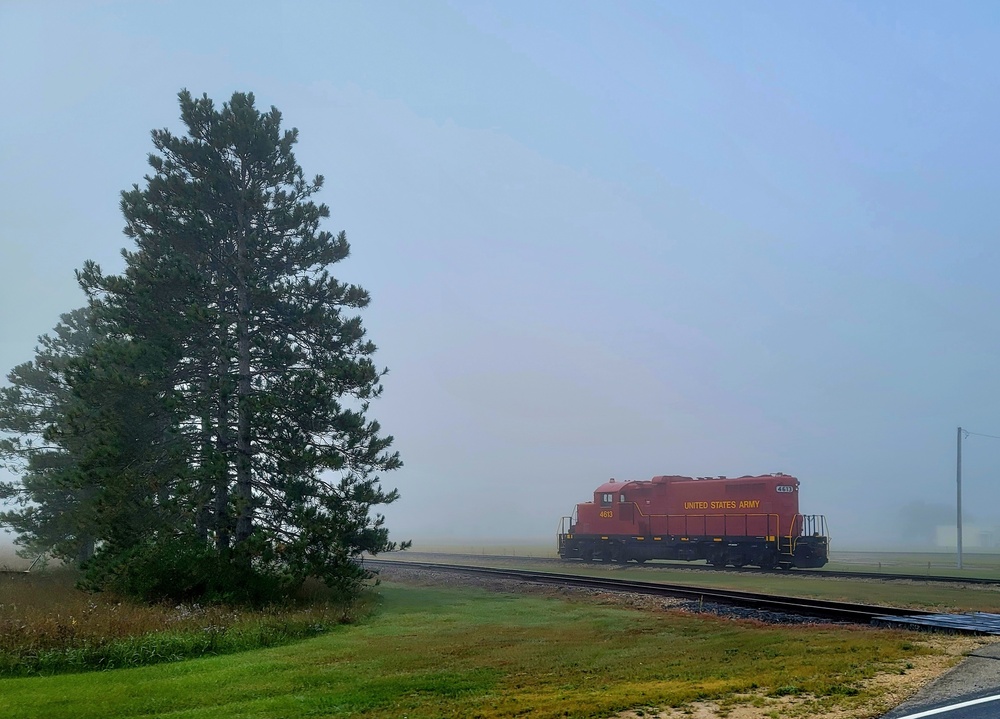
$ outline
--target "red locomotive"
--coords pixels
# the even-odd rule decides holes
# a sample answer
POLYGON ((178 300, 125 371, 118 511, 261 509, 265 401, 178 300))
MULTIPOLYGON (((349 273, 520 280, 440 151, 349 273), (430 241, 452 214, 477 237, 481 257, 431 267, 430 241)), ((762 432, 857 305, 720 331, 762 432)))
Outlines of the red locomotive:
POLYGON ((800 515, 798 505, 799 480, 781 473, 759 476, 700 478, 677 476, 657 476, 648 481, 609 481, 596 489, 593 501, 578 504, 572 517, 562 517, 558 537, 560 557, 620 562, 653 560, 705 560, 716 566, 756 566, 764 568, 821 567, 828 562, 828 536, 824 515, 800 515))

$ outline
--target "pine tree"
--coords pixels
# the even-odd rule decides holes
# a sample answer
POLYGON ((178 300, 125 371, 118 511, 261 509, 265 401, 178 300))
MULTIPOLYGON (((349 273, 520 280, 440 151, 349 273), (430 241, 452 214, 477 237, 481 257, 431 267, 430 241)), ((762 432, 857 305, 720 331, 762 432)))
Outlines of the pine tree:
MULTIPOLYGON (((135 240, 136 250, 123 253, 127 267, 121 276, 106 276, 90 261, 78 275, 98 320, 113 329, 109 339, 142 347, 141 356, 159 363, 133 376, 157 390, 150 400, 171 417, 154 430, 168 436, 170 448, 183 447, 186 469, 150 472, 167 493, 149 506, 160 507, 161 529, 151 535, 212 549, 214 559, 280 577, 287 588, 314 574, 337 586, 351 587, 366 576, 354 560, 361 553, 395 549, 379 515, 371 517, 371 507, 395 501, 398 494, 381 488, 379 473, 402 465, 377 422, 368 418, 369 402, 380 395, 384 373, 371 361, 375 350, 355 312, 369 305, 369 295, 360 287, 337 281, 328 270, 350 253, 346 236, 319 229, 330 209, 310 199, 323 187, 321 175, 308 183, 293 154, 297 130, 282 131, 279 111, 259 112, 252 94, 237 93, 218 111, 209 97, 194 98, 185 90, 179 96, 186 137, 163 130, 153 131, 152 174, 121 196, 127 235, 135 240)), ((98 387, 85 373, 77 375, 83 386, 98 387)), ((143 446, 154 447, 162 439, 146 438, 143 446)), ((114 431, 103 441, 114 445, 114 431)))
POLYGON ((187 465, 181 446, 173 436, 174 415, 166 408, 164 385, 150 382, 163 364, 161 357, 140 343, 110 336, 107 326, 96 322, 91 307, 64 314, 53 335, 41 336, 34 361, 17 366, 8 374, 9 387, 0 388, 0 430, 11 435, 0 441, 0 456, 20 480, 0 485, 0 496, 15 507, 0 514, 0 524, 15 530, 26 554, 47 552, 65 561, 83 563, 92 558, 98 541, 104 550, 134 546, 164 526, 171 493, 168 485, 185 475, 187 465))
POLYGON ((71 410, 75 400, 67 375, 72 361, 87 352, 95 341, 96 331, 89 323, 90 311, 84 308, 63 315, 53 334, 40 336, 34 360, 17 366, 7 376, 10 386, 0 388, 0 430, 10 435, 0 440, 0 457, 7 468, 20 477, 19 481, 0 484, 0 498, 15 506, 0 514, 0 525, 6 525, 18 533, 18 542, 29 555, 49 552, 66 561, 85 561, 93 554, 95 534, 94 510, 97 491, 79 472, 79 456, 60 443, 56 427, 71 410))

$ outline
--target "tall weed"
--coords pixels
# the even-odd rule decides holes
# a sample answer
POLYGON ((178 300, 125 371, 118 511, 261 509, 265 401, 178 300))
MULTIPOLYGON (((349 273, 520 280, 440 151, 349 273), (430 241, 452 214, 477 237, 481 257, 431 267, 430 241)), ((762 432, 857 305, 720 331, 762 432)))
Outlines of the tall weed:
POLYGON ((89 593, 74 587, 78 575, 67 569, 32 575, 16 574, 0 575, 0 675, 17 676, 131 667, 278 645, 319 634, 341 624, 354 622, 369 611, 372 599, 367 594, 351 602, 311 585, 295 602, 256 609, 215 605, 179 604, 142 605, 107 593, 89 593))

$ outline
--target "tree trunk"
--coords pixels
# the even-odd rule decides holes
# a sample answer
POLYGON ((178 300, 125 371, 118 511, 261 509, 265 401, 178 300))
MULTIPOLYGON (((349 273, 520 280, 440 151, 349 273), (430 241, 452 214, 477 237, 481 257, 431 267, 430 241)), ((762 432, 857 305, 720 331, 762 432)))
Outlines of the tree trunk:
POLYGON ((226 552, 230 546, 229 489, 229 440, 230 427, 229 422, 230 406, 228 385, 230 365, 228 353, 228 326, 223 321, 220 331, 219 370, 218 431, 216 439, 218 452, 221 459, 217 464, 215 482, 215 517, 216 547, 221 552, 226 552))
MULTIPOLYGON (((201 413, 200 455, 198 488, 196 494, 195 525, 196 535, 201 542, 207 543, 208 539, 209 526, 211 522, 212 487, 210 471, 214 461, 212 449, 212 426, 209 406, 207 402, 201 413)), ((210 383, 208 377, 209 368, 206 362, 203 366, 203 375, 200 385, 201 398, 204 403, 208 399, 210 383)))
POLYGON ((241 211, 239 217, 239 229, 237 235, 237 257, 236 280, 237 308, 238 362, 237 410, 238 415, 236 469, 236 487, 239 511, 236 529, 236 542, 240 543, 249 538, 253 530, 253 511, 251 446, 251 405, 250 308, 247 272, 248 262, 248 231, 245 212, 241 211))
POLYGON ((91 558, 94 554, 95 550, 95 541, 93 537, 84 535, 80 537, 77 553, 77 567, 91 558))

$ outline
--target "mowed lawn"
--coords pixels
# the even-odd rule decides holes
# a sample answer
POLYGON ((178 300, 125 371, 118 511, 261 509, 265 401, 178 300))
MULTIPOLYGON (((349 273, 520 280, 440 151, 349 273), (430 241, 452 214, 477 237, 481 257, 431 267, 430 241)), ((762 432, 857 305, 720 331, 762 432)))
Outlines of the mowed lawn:
POLYGON ((380 588, 380 609, 359 624, 345 625, 319 637, 278 648, 123 670, 0 680, 0 716, 79 719, 148 716, 191 717, 510 717, 607 717, 626 709, 678 706, 704 698, 722 703, 797 699, 798 704, 784 707, 803 717, 828 709, 878 706, 881 690, 866 681, 880 673, 903 674, 933 650, 917 635, 907 632, 812 626, 774 627, 677 612, 639 610, 585 600, 497 594, 480 589, 421 587, 385 583, 380 588))

